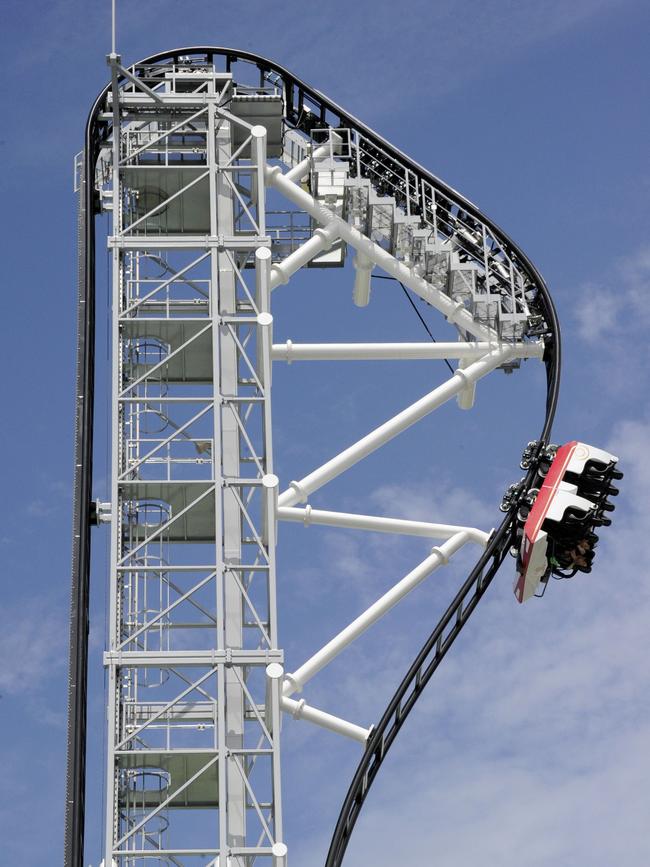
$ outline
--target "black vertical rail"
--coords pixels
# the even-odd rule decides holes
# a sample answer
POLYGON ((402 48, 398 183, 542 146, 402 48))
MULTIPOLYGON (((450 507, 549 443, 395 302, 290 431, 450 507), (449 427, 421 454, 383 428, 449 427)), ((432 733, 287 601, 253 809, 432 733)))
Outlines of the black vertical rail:
POLYGON ((66 791, 64 838, 64 867, 83 867, 84 839, 88 650, 90 575, 90 519, 94 392, 94 351, 95 307, 94 284, 94 148, 87 132, 79 194, 78 229, 78 293, 74 460, 72 563, 70 611, 66 791))

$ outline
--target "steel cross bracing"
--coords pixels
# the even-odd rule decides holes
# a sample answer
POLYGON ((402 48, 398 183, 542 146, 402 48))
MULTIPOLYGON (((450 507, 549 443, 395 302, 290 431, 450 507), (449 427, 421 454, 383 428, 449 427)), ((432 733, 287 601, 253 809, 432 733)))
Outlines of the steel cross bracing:
MULTIPOLYGON (((219 49, 190 49, 124 69, 111 54, 112 87, 101 96, 91 117, 84 172, 95 177, 99 202, 113 217, 113 465, 111 503, 99 511, 112 522, 110 644, 104 660, 109 670, 107 800, 105 864, 285 865, 287 849, 282 836, 278 734, 281 710, 368 745, 340 818, 327 865, 339 864, 368 787, 405 717, 494 575, 509 544, 510 518, 492 535, 474 528, 314 509, 309 496, 455 396, 462 409, 471 409, 478 381, 498 367, 510 372, 524 358, 545 358, 550 381, 543 441, 548 435, 557 396, 558 336, 554 310, 542 279, 511 241, 472 206, 355 120, 268 61, 219 49), (304 663, 285 673, 276 635, 274 546, 277 520, 423 536, 436 542, 429 556, 304 663), (279 488, 272 466, 270 388, 271 362, 407 358, 456 359, 452 377, 308 474, 279 488), (291 697, 346 647, 469 542, 487 548, 374 730, 291 697), (271 293, 304 267, 342 265, 348 250, 355 252, 353 302, 362 307, 370 302, 370 275, 377 267, 413 291, 457 327, 458 343, 272 344, 271 293), (259 83, 232 74, 238 57, 260 69, 259 83), (272 211, 266 203, 268 187, 285 197, 287 208, 272 211)), ((72 829, 83 825, 83 805, 69 783, 66 864, 80 866, 82 849, 72 829)), ((86 233, 87 261, 95 247, 86 233)))

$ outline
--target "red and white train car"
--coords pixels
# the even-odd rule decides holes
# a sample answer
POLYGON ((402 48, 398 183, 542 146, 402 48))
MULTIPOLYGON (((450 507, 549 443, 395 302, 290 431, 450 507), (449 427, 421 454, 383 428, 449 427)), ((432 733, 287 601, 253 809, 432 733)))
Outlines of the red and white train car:
POLYGON ((607 499, 619 492, 610 482, 623 476, 616 468, 618 458, 601 449, 574 440, 557 448, 550 464, 539 470, 541 484, 523 525, 518 560, 518 573, 514 588, 515 595, 520 604, 535 595, 541 583, 546 582, 553 571, 561 577, 569 577, 577 571, 590 571, 593 552, 597 539, 593 529, 612 523, 604 514, 615 508, 607 499))

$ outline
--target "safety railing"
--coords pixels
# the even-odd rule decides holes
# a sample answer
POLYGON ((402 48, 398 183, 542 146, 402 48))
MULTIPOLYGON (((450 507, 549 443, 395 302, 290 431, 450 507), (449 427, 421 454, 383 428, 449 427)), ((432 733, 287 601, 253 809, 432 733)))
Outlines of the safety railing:
POLYGON ((530 280, 522 272, 499 238, 487 223, 471 215, 459 204, 458 199, 439 190, 428 180, 356 129, 318 127, 310 131, 309 148, 312 152, 319 148, 320 160, 347 162, 351 177, 369 180, 375 193, 381 197, 392 198, 405 217, 419 218, 421 228, 431 230, 431 241, 449 242, 461 261, 474 264, 478 270, 478 279, 485 294, 498 293, 507 312, 523 314, 527 309, 526 291, 533 288, 530 280))

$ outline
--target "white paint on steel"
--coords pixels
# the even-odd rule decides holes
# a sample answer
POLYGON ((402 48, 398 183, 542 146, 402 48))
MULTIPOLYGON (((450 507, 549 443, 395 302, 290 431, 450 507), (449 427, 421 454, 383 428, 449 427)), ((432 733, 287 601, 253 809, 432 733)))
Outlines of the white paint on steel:
POLYGON ((305 502, 311 494, 367 456, 459 393, 464 388, 481 378, 511 358, 511 351, 509 347, 501 347, 490 352, 480 360, 474 362, 463 371, 457 370, 449 380, 402 411, 299 481, 292 481, 289 488, 280 495, 278 501, 280 506, 290 506, 300 502, 305 502))
POLYGON ((355 270, 355 276, 353 288, 353 303, 358 307, 364 307, 368 305, 370 299, 371 285, 371 278, 374 265, 372 261, 362 253, 358 252, 353 261, 353 266, 355 270))
MULTIPOLYGON (((474 405, 476 389, 476 381, 471 381, 456 395, 457 403, 460 409, 467 410, 471 409, 474 405)), ((459 360, 459 369, 462 371, 466 371, 470 362, 465 357, 459 360)))
POLYGON ((311 238, 308 240, 281 262, 274 263, 271 268, 271 289, 276 289, 279 285, 287 283, 291 276, 314 259, 320 253, 330 248, 335 240, 339 237, 339 225, 333 221, 323 228, 317 228, 311 238))
POLYGON ((187 72, 177 69, 153 92, 130 71, 121 90, 117 78, 124 71, 113 57, 112 178, 101 199, 111 196, 113 223, 109 244, 113 261, 111 568, 109 603, 108 714, 105 863, 129 867, 139 847, 166 863, 178 859, 162 845, 167 826, 179 853, 192 850, 178 841, 189 825, 184 810, 208 816, 213 845, 205 851, 241 867, 250 848, 280 865, 286 862, 286 847, 282 842, 279 748, 282 654, 277 645, 274 549, 278 479, 273 472, 270 405, 272 318, 269 307, 271 254, 265 232, 266 127, 242 122, 218 106, 231 84, 230 75, 205 73, 201 113, 187 104, 187 72), (203 139, 197 178, 189 181, 148 156, 162 149, 173 157, 183 150, 190 117, 193 140, 203 139), (232 182, 231 162, 237 150, 246 155, 246 168, 237 167, 241 177, 247 174, 252 199, 246 204, 232 182), (245 734, 260 745, 255 776, 247 768, 245 734), (148 436, 141 416, 154 412, 164 434, 148 436), (122 105, 147 109, 146 119, 135 122, 121 116, 122 105), (205 236, 183 232, 197 213, 204 214, 205 236), (244 578, 244 562, 264 591, 261 603, 244 578), (255 629, 263 650, 247 649, 243 629, 255 629), (255 823, 246 818, 264 815, 265 836, 254 845, 255 823), (164 200, 147 201, 148 183, 165 189, 164 200), (235 231, 234 201, 251 223, 235 231), (248 255, 256 271, 237 269, 234 255, 248 255), (245 560, 249 537, 257 544, 258 563, 245 560), (138 523, 141 508, 159 509, 161 515, 138 523), (243 480, 249 480, 261 506, 251 505, 243 480), (191 649, 193 640, 203 640, 210 630, 212 647, 191 649), (179 323, 175 345, 166 342, 171 323, 179 323), (184 644, 174 644, 174 628, 185 629, 184 644), (177 209, 178 225, 167 231, 172 206, 177 209), (244 410, 253 388, 257 414, 244 410), (156 796, 143 794, 153 779, 161 790, 156 796), (155 220, 155 255, 151 251, 150 220, 155 220), (253 473, 241 454, 252 447, 253 473), (166 263, 161 275, 159 265, 147 271, 154 258, 166 263), (169 379, 172 368, 182 372, 179 380, 169 379), (247 287, 248 274, 255 274, 255 288, 247 287), (164 698, 150 689, 164 684, 164 698), (265 678, 248 677, 256 670, 267 673, 265 678), (196 560, 195 545, 201 545, 202 560, 196 560), (189 610, 198 622, 184 623, 189 610))
POLYGON ((313 524, 334 527, 439 539, 449 539, 461 532, 466 533, 468 540, 483 546, 487 544, 490 534, 475 528, 395 518, 320 510, 308 505, 304 508, 280 506, 277 511, 278 520, 303 524, 307 527, 313 524))
POLYGON ((286 676, 283 691, 286 697, 302 689, 306 683, 335 658, 370 627, 393 608, 396 604, 442 565, 446 565, 451 557, 470 540, 466 531, 461 531, 433 549, 430 555, 339 633, 300 667, 286 676))
POLYGON ((318 222, 326 226, 336 223, 341 238, 389 274, 409 288, 441 312, 448 320, 472 335, 482 340, 497 341, 497 335, 495 331, 478 323, 461 302, 455 302, 448 296, 434 287, 386 250, 336 215, 328 208, 319 203, 308 193, 286 178, 278 166, 267 166, 266 174, 267 182, 276 188, 298 207, 310 214, 318 222))
POLYGON ((337 734, 350 738, 363 744, 367 741, 371 731, 309 705, 303 699, 295 700, 283 695, 281 699, 281 709, 297 720, 302 719, 337 734))
POLYGON ((333 360, 340 361, 363 360, 410 360, 459 359, 476 360, 483 357, 491 350, 501 347, 508 347, 514 358, 543 358, 544 346, 541 341, 528 343, 451 342, 393 343, 295 343, 291 339, 282 344, 274 344, 272 348, 272 360, 281 360, 290 363, 297 361, 318 361, 333 360))

